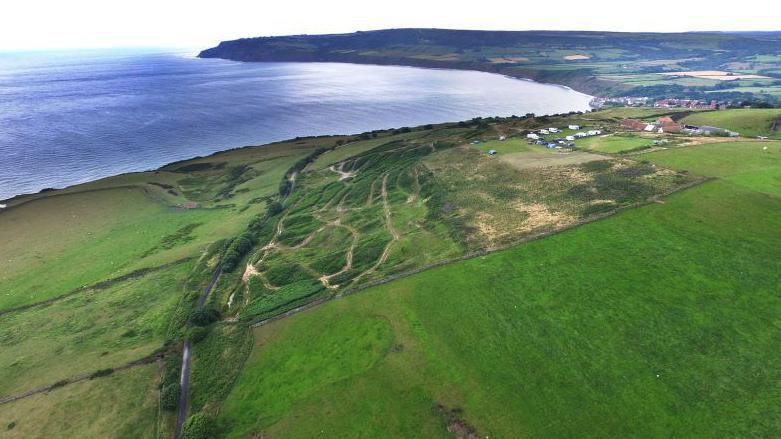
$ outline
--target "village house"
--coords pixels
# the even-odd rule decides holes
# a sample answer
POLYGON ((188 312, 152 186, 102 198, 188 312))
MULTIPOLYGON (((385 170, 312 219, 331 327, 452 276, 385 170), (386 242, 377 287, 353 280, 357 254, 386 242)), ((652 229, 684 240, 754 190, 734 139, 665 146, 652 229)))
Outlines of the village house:
POLYGON ((682 127, 677 123, 669 116, 665 116, 657 119, 658 131, 661 133, 667 132, 668 133, 677 133, 681 131, 682 127))

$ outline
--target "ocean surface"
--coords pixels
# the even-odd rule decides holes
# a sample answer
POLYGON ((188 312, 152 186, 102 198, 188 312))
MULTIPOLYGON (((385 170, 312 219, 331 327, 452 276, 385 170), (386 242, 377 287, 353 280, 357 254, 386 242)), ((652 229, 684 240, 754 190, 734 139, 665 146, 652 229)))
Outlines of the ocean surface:
POLYGON ((369 130, 469 119, 478 116, 504 116, 529 113, 548 114, 588 109, 589 96, 565 88, 477 72, 330 63, 248 63, 196 58, 191 52, 136 49, 68 52, 0 53, 0 200, 50 187, 58 188, 124 172, 154 169, 166 163, 239 146, 259 144, 306 135, 357 133, 369 130))

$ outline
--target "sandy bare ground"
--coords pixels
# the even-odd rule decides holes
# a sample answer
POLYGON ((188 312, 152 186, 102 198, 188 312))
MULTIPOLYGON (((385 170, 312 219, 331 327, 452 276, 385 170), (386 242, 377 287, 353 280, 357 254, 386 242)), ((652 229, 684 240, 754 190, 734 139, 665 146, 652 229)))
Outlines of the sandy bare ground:
POLYGON ((596 154, 578 151, 568 152, 545 154, 531 154, 523 152, 506 154, 499 156, 501 160, 519 169, 523 169, 538 168, 554 166, 579 164, 597 160, 606 160, 608 157, 596 154))
POLYGON ((350 178, 354 177, 356 174, 355 172, 351 172, 343 171, 343 169, 344 163, 341 163, 337 169, 334 165, 331 165, 328 169, 334 172, 339 174, 340 176, 339 180, 341 181, 350 178))
POLYGON ((724 81, 728 81, 742 79, 765 79, 769 78, 766 76, 751 74, 739 74, 723 71, 683 71, 679 72, 671 72, 659 73, 659 75, 670 76, 679 76, 692 77, 704 79, 710 79, 724 81))

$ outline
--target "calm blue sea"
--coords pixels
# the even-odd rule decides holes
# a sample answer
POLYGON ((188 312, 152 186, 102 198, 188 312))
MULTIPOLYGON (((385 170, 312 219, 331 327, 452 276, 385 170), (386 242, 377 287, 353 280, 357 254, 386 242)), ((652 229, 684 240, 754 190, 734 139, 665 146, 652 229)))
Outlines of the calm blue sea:
POLYGON ((242 63, 220 60, 200 60, 191 53, 154 50, 75 51, 71 52, 0 53, 0 199, 45 188, 65 186, 123 172, 152 169, 169 162, 239 146, 264 143, 305 135, 355 133, 376 129, 469 119, 473 117, 533 113, 546 114, 588 109, 589 96, 562 87, 533 83, 485 73, 411 68, 327 63, 242 63))

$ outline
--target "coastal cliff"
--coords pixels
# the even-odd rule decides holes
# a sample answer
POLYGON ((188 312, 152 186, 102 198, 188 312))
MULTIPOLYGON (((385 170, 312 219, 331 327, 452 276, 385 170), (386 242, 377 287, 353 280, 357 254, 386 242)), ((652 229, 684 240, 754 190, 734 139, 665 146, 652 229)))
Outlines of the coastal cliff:
MULTIPOLYGON (((756 99, 759 95, 731 89, 719 83, 692 86, 691 82, 664 76, 670 72, 681 71, 729 69, 736 62, 750 63, 751 58, 781 44, 781 33, 636 33, 537 31, 490 31, 427 29, 390 29, 344 34, 261 37, 225 41, 198 54, 202 58, 219 58, 249 62, 336 62, 472 70, 503 74, 508 76, 564 85, 585 93, 602 96, 632 95, 659 98, 691 98, 756 99)), ((762 80, 781 79, 781 73, 762 64, 762 80)))

